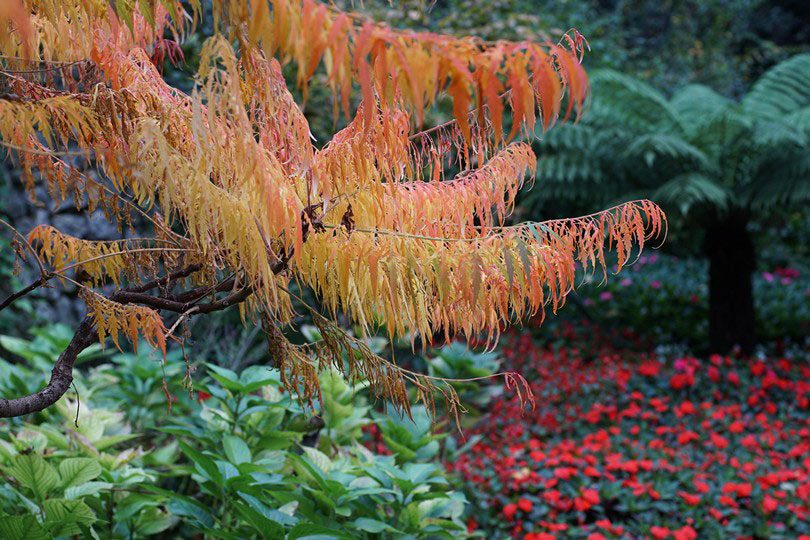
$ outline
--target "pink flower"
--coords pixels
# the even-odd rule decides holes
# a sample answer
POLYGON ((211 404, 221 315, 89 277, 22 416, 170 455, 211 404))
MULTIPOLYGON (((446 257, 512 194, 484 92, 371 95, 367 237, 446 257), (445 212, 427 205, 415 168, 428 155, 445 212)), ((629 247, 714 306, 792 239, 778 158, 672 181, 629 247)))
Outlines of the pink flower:
POLYGON ((620 285, 624 287, 626 287, 632 284, 632 280, 629 278, 624 278, 620 281, 620 285))
POLYGON ((653 280, 650 282, 650 286, 655 289, 660 289, 662 286, 662 282, 658 280, 653 280))
POLYGON ((768 272, 763 272, 762 275, 763 279, 769 283, 774 281, 775 277, 772 273, 768 272))
POLYGON ((608 291, 603 291, 599 296, 600 300, 609 301, 613 299, 613 297, 612 293, 608 291))

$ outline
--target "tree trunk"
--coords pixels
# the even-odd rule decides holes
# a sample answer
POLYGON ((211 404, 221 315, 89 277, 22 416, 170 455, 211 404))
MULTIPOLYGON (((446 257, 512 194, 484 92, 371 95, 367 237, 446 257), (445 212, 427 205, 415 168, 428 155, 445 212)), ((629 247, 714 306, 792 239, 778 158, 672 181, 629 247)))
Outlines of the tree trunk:
POLYGON ((755 252, 752 240, 747 229, 748 214, 737 211, 732 211, 725 215, 717 217, 707 228, 706 246, 709 263, 709 330, 710 352, 724 354, 738 344, 744 353, 751 353, 755 343, 755 316, 752 285, 752 275, 755 268, 755 252))

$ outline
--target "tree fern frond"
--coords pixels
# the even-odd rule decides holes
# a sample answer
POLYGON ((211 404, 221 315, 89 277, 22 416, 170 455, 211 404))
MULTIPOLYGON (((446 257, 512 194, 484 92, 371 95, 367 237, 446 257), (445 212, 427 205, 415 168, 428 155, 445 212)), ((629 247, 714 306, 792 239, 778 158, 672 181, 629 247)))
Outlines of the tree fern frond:
POLYGON ((658 187, 651 197, 662 204, 669 204, 676 205, 683 214, 687 214, 692 206, 701 203, 707 203, 722 209, 726 207, 733 199, 732 195, 722 186, 701 173, 686 173, 675 177, 658 187))
POLYGON ((661 133, 640 135, 624 151, 626 159, 644 161, 651 168, 659 155, 674 160, 681 160, 680 166, 683 166, 683 161, 695 163, 698 167, 709 167, 709 160, 702 150, 679 137, 661 133))
MULTIPOLYGON (((810 134, 802 129, 801 125, 793 124, 786 119, 778 118, 773 119, 764 119, 756 124, 752 134, 754 143, 759 146, 765 151, 769 150, 773 152, 790 152, 792 149, 806 146, 810 134)), ((801 118, 796 118, 796 120, 801 120, 801 118)))
POLYGON ((784 121, 788 124, 810 135, 810 104, 800 109, 795 110, 784 117, 784 121))
POLYGON ((810 54, 801 54, 792 57, 771 68, 756 81, 751 89, 744 97, 742 101, 743 108, 749 113, 762 117, 776 117, 785 115, 810 105, 810 54))
POLYGON ((806 204, 810 199, 810 155, 806 152, 796 152, 787 159, 764 160, 754 175, 752 182, 741 190, 740 197, 747 201, 754 208, 761 210, 778 205, 797 204, 806 204))
POLYGON ((704 85, 690 84, 675 92, 670 101, 671 106, 676 110, 686 131, 691 134, 701 129, 705 125, 711 122, 717 115, 721 114, 730 107, 734 106, 734 102, 704 85))
POLYGON ((592 74, 591 79, 592 91, 593 99, 588 113, 594 117, 591 121, 601 126, 620 126, 624 129, 645 130, 680 130, 682 126, 675 110, 661 93, 651 86, 639 80, 611 70, 601 70, 592 74))

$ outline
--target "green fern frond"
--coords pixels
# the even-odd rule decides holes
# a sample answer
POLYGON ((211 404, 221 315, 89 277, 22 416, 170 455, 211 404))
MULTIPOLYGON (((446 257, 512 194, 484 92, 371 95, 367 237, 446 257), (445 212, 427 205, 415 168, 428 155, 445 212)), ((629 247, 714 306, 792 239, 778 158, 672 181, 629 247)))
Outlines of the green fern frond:
POLYGON ((700 203, 707 203, 721 209, 725 209, 733 197, 727 189, 700 173, 686 173, 675 177, 658 187, 652 195, 653 199, 662 203, 676 205, 682 214, 687 214, 692 207, 700 203))
POLYGON ((785 115, 810 105, 810 54, 801 54, 790 58, 773 67, 760 77, 742 101, 744 109, 749 112, 760 116, 773 117, 785 115))
POLYGON ((591 78, 593 99, 589 113, 593 117, 592 122, 602 125, 618 126, 627 129, 678 131, 682 129, 681 122, 673 108, 662 93, 642 81, 611 70, 599 70, 591 78))
POLYGON ((734 106, 734 102, 704 85, 691 84, 677 91, 670 100, 670 104, 677 112, 688 134, 695 134, 706 125, 710 123, 726 110, 734 106))
POLYGON ((652 167, 656 159, 661 156, 675 160, 684 160, 705 167, 709 167, 709 160, 703 151, 681 138, 663 133, 654 133, 640 136, 623 152, 627 159, 643 159, 648 167, 652 167))

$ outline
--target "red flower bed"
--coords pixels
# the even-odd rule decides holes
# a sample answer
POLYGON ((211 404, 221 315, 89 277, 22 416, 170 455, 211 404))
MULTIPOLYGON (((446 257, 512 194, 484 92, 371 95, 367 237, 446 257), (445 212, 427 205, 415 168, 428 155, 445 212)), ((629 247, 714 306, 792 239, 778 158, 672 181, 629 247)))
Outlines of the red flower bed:
POLYGON ((489 417, 464 436, 478 439, 468 452, 446 466, 464 478, 472 508, 469 529, 483 529, 487 538, 512 537, 533 540, 556 538, 646 538, 687 540, 697 538, 797 538, 810 533, 810 353, 804 352, 791 357, 754 359, 714 356, 706 360, 684 355, 667 356, 616 349, 593 328, 562 327, 550 344, 541 345, 527 333, 507 335, 502 342, 506 368, 520 372, 531 382, 537 405, 535 410, 522 409, 517 398, 495 400, 489 417))

